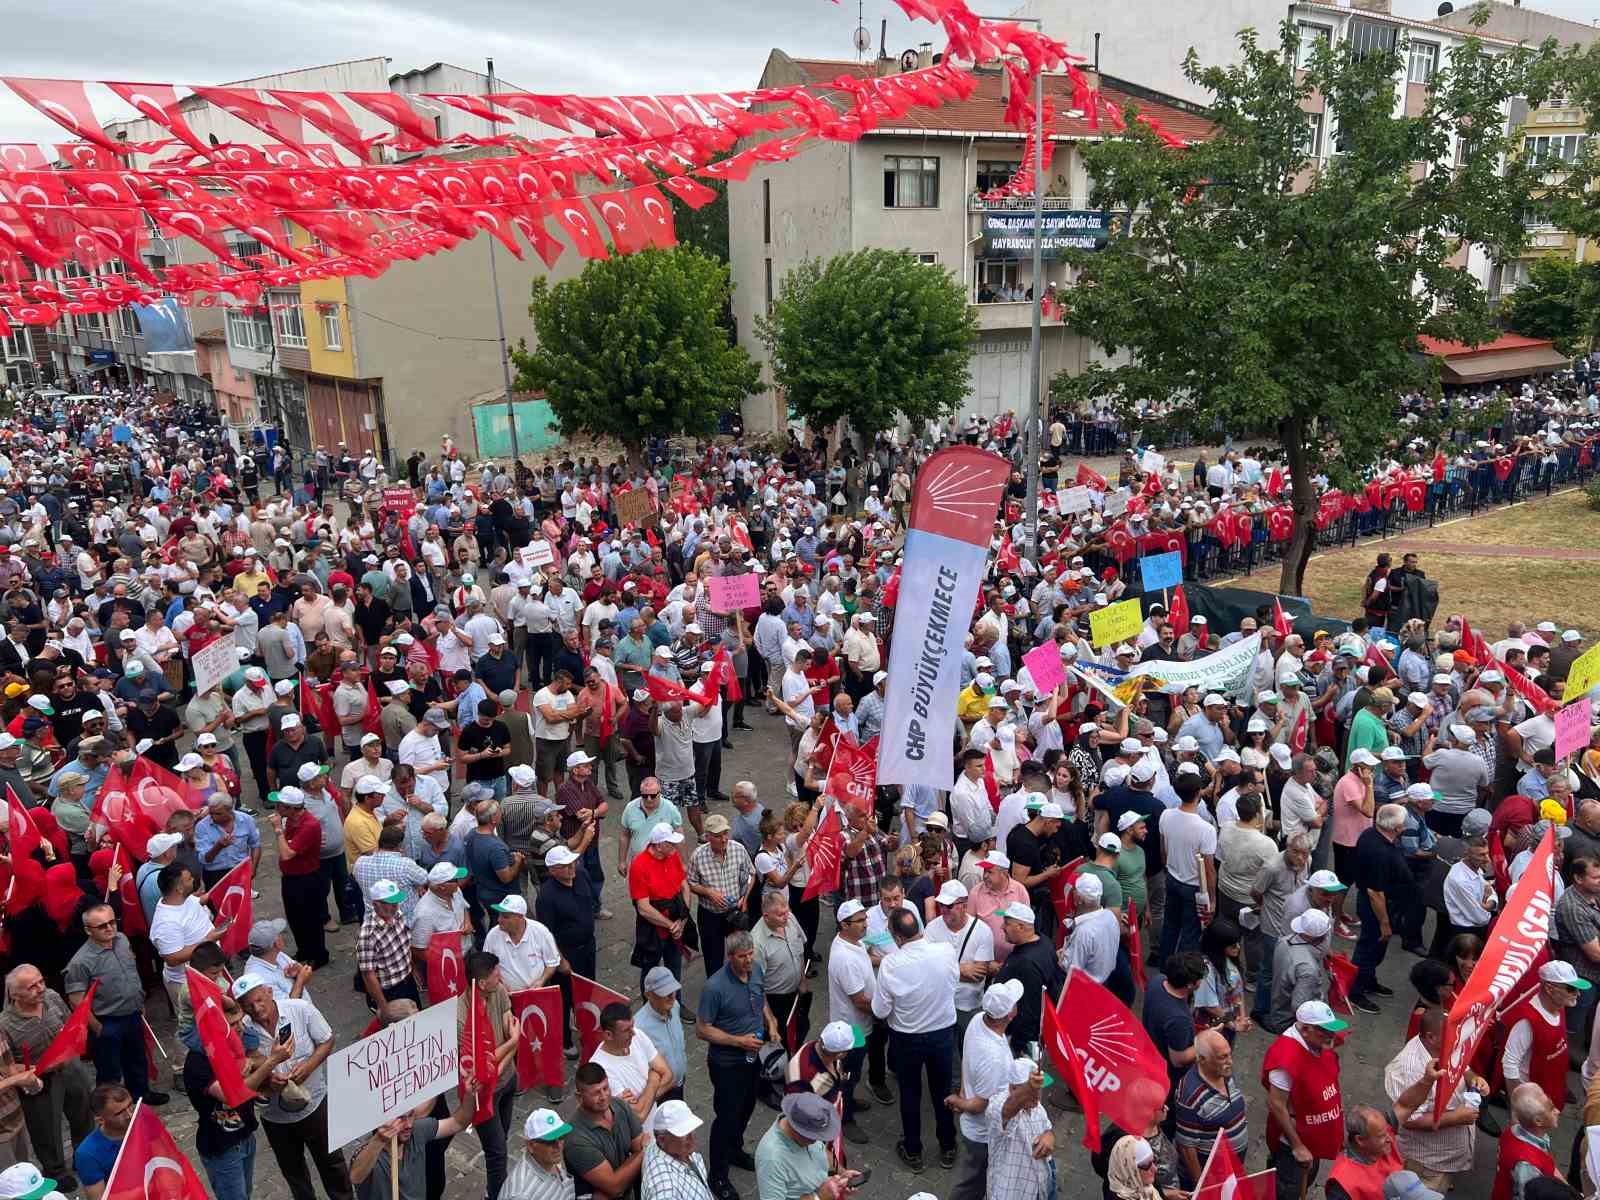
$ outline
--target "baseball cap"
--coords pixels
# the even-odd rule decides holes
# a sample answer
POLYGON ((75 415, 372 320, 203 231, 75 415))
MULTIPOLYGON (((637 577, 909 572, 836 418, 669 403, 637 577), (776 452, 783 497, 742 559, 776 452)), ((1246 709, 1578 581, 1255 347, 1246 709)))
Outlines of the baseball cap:
POLYGON ((365 795, 374 795, 387 793, 388 785, 376 776, 366 775, 357 780, 353 790, 358 794, 365 795))
POLYGON ((1005 854, 998 852, 991 852, 976 864, 982 869, 997 868, 1009 871, 1011 864, 1010 860, 1005 854))
POLYGON ((297 772, 297 777, 300 782, 305 783, 318 778, 328 772, 329 768, 325 764, 313 762, 302 763, 297 772))
POLYGON ((254 922, 249 930, 248 945, 251 950, 265 950, 271 947, 274 941, 288 929, 287 921, 280 919, 267 919, 254 922))
POLYGON ((570 1133, 572 1129, 555 1111, 547 1108, 541 1108, 531 1111, 524 1124, 524 1136, 528 1141, 553 1141, 563 1137, 570 1133))
POLYGON ((1014 1009, 1024 993, 1025 986, 1020 979, 1013 979, 992 985, 985 990, 982 1000, 982 1008, 987 1015, 998 1018, 1005 1015, 1014 1009))
POLYGON ((1326 937, 1331 927, 1330 917, 1322 909, 1310 908, 1291 919, 1290 927, 1293 932, 1307 938, 1318 939, 1326 937))
POLYGON ((56 1187, 56 1180, 43 1176, 33 1164, 24 1162, 15 1164, 0 1173, 0 1200, 40 1200, 51 1193, 56 1187))
POLYGON ((1309 1000, 1304 1002, 1296 1009, 1295 1018, 1297 1023, 1313 1026, 1331 1032, 1340 1032, 1349 1028, 1348 1022, 1339 1019, 1325 1002, 1318 1000, 1309 1000))
POLYGON ((1350 755, 1351 764, 1357 766, 1376 766, 1381 761, 1369 751, 1364 748, 1356 748, 1350 755))
POLYGON ((1222 695, 1214 692, 1205 695, 1202 701, 1202 707, 1207 707, 1217 705, 1226 705, 1227 701, 1222 695))
POLYGON ((1018 903, 1013 903, 1000 910, 999 915, 1004 919, 1014 920, 1024 924, 1033 925, 1036 921, 1035 913, 1030 906, 1018 903))
POLYGON ((847 899, 836 909, 836 923, 842 923, 864 912, 865 908, 858 899, 847 899))
POLYGON ((727 817, 721 814, 712 814, 705 819, 703 827, 706 834, 717 834, 726 833, 731 830, 731 825, 727 817))
MULTIPOLYGON (((1120 839, 1116 834, 1108 832, 1099 836, 1096 841, 1096 845, 1101 848, 1113 852, 1118 852, 1122 849, 1120 839)), ((1140 819, 1137 814, 1124 814, 1122 820, 1126 820, 1130 815, 1136 820, 1140 819)))
POLYGON ((1391 761, 1405 761, 1408 757, 1403 749, 1398 746, 1389 746, 1382 751, 1379 756, 1380 761, 1386 762, 1391 761))
POLYGON ((461 880, 467 877, 469 873, 466 868, 457 866, 449 861, 440 861, 428 870, 427 881, 429 885, 445 884, 461 880))
POLYGON ((695 1115, 683 1100, 668 1100, 657 1106, 652 1118, 652 1129, 657 1132, 665 1132, 675 1136, 686 1136, 703 1125, 703 1120, 695 1115))
POLYGON ((681 844, 684 840, 684 835, 680 832, 675 831, 670 825, 663 823, 653 827, 648 836, 649 845, 672 844, 681 844))
POLYGON ((852 1027, 845 1021, 833 1021, 824 1027, 819 1038, 824 1050, 834 1053, 846 1052, 853 1048, 854 1034, 852 1027))
POLYGON ((1129 737, 1124 737, 1119 744, 1118 754, 1143 754, 1144 746, 1137 738, 1129 737))
POLYGON ((268 799, 274 804, 292 807, 303 807, 305 803, 305 796, 302 790, 293 786, 287 786, 274 793, 270 793, 268 799))
POLYGON ((1140 782, 1146 782, 1155 778, 1157 771, 1156 763, 1149 757, 1142 757, 1140 761, 1132 766, 1130 770, 1130 775, 1133 780, 1140 782))
POLYGON ((196 753, 189 753, 182 756, 177 763, 175 768, 178 774, 184 774, 193 770, 204 768, 205 764, 203 759, 196 753))
POLYGON ((1323 869, 1312 872, 1307 881, 1309 887, 1325 891, 1343 891, 1348 887, 1339 880, 1336 874, 1332 870, 1323 869))
POLYGON ((1104 886, 1100 878, 1092 874, 1082 874, 1075 880, 1074 887, 1076 893, 1086 898, 1093 898, 1097 899, 1103 896, 1104 886))
POLYGON ((270 987, 270 983, 261 976, 250 972, 236 978, 230 989, 230 994, 234 1000, 238 1000, 258 987, 270 987))
POLYGON ((1198 752, 1200 748, 1198 741, 1193 735, 1182 735, 1173 744, 1174 753, 1191 753, 1198 752))
POLYGON ((1442 1193, 1426 1186, 1414 1171, 1405 1170, 1389 1174, 1385 1179, 1383 1185, 1383 1200, 1444 1200, 1442 1193))
POLYGON ((1438 794, 1432 787, 1425 783, 1416 783, 1408 786, 1405 792, 1406 798, 1410 800, 1426 801, 1437 800, 1438 794))
POLYGON ((147 855, 151 860, 182 844, 182 835, 175 833, 160 833, 149 838, 147 842, 147 855))
POLYGON ((949 879, 943 885, 935 898, 937 904, 952 905, 968 898, 969 893, 967 888, 959 880, 949 879))
POLYGON ((1589 981, 1578 976, 1572 964, 1564 960, 1553 960, 1540 967, 1539 975, 1541 982, 1563 985, 1581 991, 1588 991, 1592 985, 1589 981))
POLYGON ((1052 801, 1053 802, 1046 802, 1040 809, 1039 816, 1044 819, 1048 819, 1065 820, 1065 815, 1064 811, 1060 805, 1052 801))
POLYGON ((568 755, 566 761, 566 768, 570 770, 578 766, 587 765, 597 761, 594 757, 581 750, 575 750, 568 755))
POLYGON ((520 895, 512 894, 503 898, 499 903, 489 906, 494 911, 507 914, 525 916, 528 912, 526 899, 520 895))
POLYGON ((647 972, 644 978, 644 991, 662 996, 675 994, 681 990, 681 985, 668 968, 658 965, 647 972))
MULTIPOLYGON (((1217 752, 1213 759, 1214 763, 1222 763, 1226 762, 1239 763, 1242 761, 1239 756, 1237 751, 1231 746, 1225 746, 1217 752)), ((1283 743, 1274 743, 1275 747, 1283 743)))
POLYGON ((949 830, 949 820, 945 813, 935 811, 928 815, 924 820, 924 825, 928 827, 949 830))
POLYGON ((300 716, 295 713, 288 713, 283 716, 280 722, 280 728, 285 730, 293 728, 300 727, 302 723, 300 716))
POLYGON ((379 879, 369 889, 369 897, 376 902, 394 903, 398 904, 404 900, 407 894, 406 890, 394 881, 386 879, 379 879))
POLYGON ((558 845, 553 847, 546 853, 544 862, 547 868, 560 867, 574 863, 578 861, 578 856, 569 848, 564 845, 558 845))
POLYGON ((1124 832, 1142 821, 1146 821, 1146 816, 1137 812, 1130 811, 1122 813, 1118 819, 1118 832, 1124 832))

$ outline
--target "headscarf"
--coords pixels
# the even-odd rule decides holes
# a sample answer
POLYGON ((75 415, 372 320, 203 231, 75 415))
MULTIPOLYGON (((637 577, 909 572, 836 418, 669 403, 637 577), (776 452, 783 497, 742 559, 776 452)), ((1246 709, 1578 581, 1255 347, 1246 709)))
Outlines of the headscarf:
POLYGON ((1154 1185, 1143 1182, 1136 1160, 1142 1143, 1148 1149, 1148 1144, 1141 1138, 1130 1134, 1122 1137, 1113 1147, 1108 1164, 1107 1180, 1110 1191, 1117 1200, 1161 1200, 1160 1193, 1154 1185))
POLYGON ((45 886, 42 905, 46 913, 63 932, 67 930, 84 895, 77 881, 75 865, 69 863, 61 863, 45 871, 45 886))

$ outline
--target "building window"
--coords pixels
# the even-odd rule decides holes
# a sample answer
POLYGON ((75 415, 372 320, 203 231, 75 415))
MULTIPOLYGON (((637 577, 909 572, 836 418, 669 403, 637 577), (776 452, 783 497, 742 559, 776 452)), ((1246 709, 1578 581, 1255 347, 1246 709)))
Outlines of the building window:
POLYGON ((273 345, 273 327, 265 314, 258 312, 250 312, 237 308, 228 308, 225 314, 225 327, 228 343, 235 348, 260 353, 270 352, 273 345))
POLYGON ((1020 167, 1019 161, 988 161, 980 160, 977 164, 976 188, 978 192, 985 193, 1007 185, 1020 167))
POLYGON ((138 323, 132 310, 127 307, 121 307, 116 310, 115 317, 118 335, 131 338, 141 334, 142 330, 138 323))
POLYGON ((1320 112, 1306 113, 1306 120, 1300 147, 1301 152, 1312 159, 1322 158, 1324 125, 1324 114, 1320 112))
POLYGON ((289 348, 305 349, 308 344, 299 294, 294 292, 272 292, 267 295, 271 312, 273 329, 280 345, 289 348))
POLYGON ((1299 39, 1296 58, 1296 66, 1300 69, 1307 69, 1311 64, 1314 53, 1319 46, 1327 46, 1331 41, 1332 31, 1330 27, 1306 22, 1298 22, 1298 35, 1299 39))
POLYGON ((338 303, 319 303, 317 307, 321 325, 324 348, 331 351, 342 350, 342 329, 338 303))
POLYGON ((1468 138, 1458 134, 1455 139, 1454 166, 1458 169, 1466 167, 1473 152, 1473 142, 1468 138))
POLYGON ((938 208, 939 160, 935 157, 901 156, 886 156, 884 162, 884 207, 907 208, 938 208))
POLYGON ((765 260, 765 311, 769 316, 772 310, 774 297, 773 274, 773 262, 770 257, 765 260))
POLYGON ((768 244, 772 243, 771 226, 771 179, 762 179, 763 232, 763 244, 768 244))
POLYGON ((1430 82, 1437 68, 1439 48, 1437 44, 1425 42, 1412 42, 1409 46, 1408 82, 1415 84, 1426 84, 1430 82))
POLYGON ((1353 54, 1358 59, 1371 54, 1391 54, 1395 52, 1398 41, 1398 27, 1392 24, 1369 20, 1357 19, 1350 22, 1348 38, 1353 54))
POLYGON ((254 256, 267 256, 267 250, 258 239, 241 236, 227 238, 227 244, 229 251, 234 257, 242 259, 254 256))
POLYGON ((916 252, 914 256, 920 264, 929 265, 938 265, 938 254, 929 252, 916 252))
POLYGON ((1525 150, 1531 161, 1572 162, 1581 147, 1582 135, 1571 134, 1563 135, 1525 137, 1525 150))

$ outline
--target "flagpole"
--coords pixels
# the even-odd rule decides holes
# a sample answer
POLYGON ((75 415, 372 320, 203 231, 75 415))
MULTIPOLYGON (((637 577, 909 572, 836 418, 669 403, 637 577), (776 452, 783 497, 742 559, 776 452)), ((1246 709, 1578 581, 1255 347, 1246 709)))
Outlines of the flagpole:
POLYGON ((153 1043, 162 1057, 170 1062, 170 1055, 168 1055, 147 1019, 141 1013, 141 1021, 145 1029, 150 1035, 153 1043))
MULTIPOLYGON (((505 392, 505 402, 514 479, 517 473, 515 465, 519 458, 519 449, 513 395, 513 387, 501 296, 498 284, 496 238, 491 235, 486 238, 488 245, 491 282, 498 328, 499 349, 505 392)), ((494 109, 495 72, 493 60, 487 59, 488 94, 485 101, 490 107, 494 109)), ((494 133, 493 122, 490 122, 490 134, 494 133)))
MULTIPOLYGON (((111 1169, 106 1178, 106 1191, 110 1191, 110 1185, 115 1178, 118 1167, 128 1142, 128 1134, 137 1120, 144 1102, 142 1098, 136 1101, 132 1117, 130 1118, 128 1128, 118 1146, 118 1150, 111 1169)), ((141 1186, 139 1195, 143 1195, 143 1187, 141 1186)))

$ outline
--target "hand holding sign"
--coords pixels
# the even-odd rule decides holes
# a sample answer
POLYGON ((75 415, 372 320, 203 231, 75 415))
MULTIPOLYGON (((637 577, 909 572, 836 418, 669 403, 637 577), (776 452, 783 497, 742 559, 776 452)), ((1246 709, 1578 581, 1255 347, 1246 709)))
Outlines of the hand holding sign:
POLYGON ((761 603, 761 592, 759 580, 755 573, 746 573, 728 576, 711 576, 707 581, 710 608, 714 613, 725 614, 757 606, 761 603))

